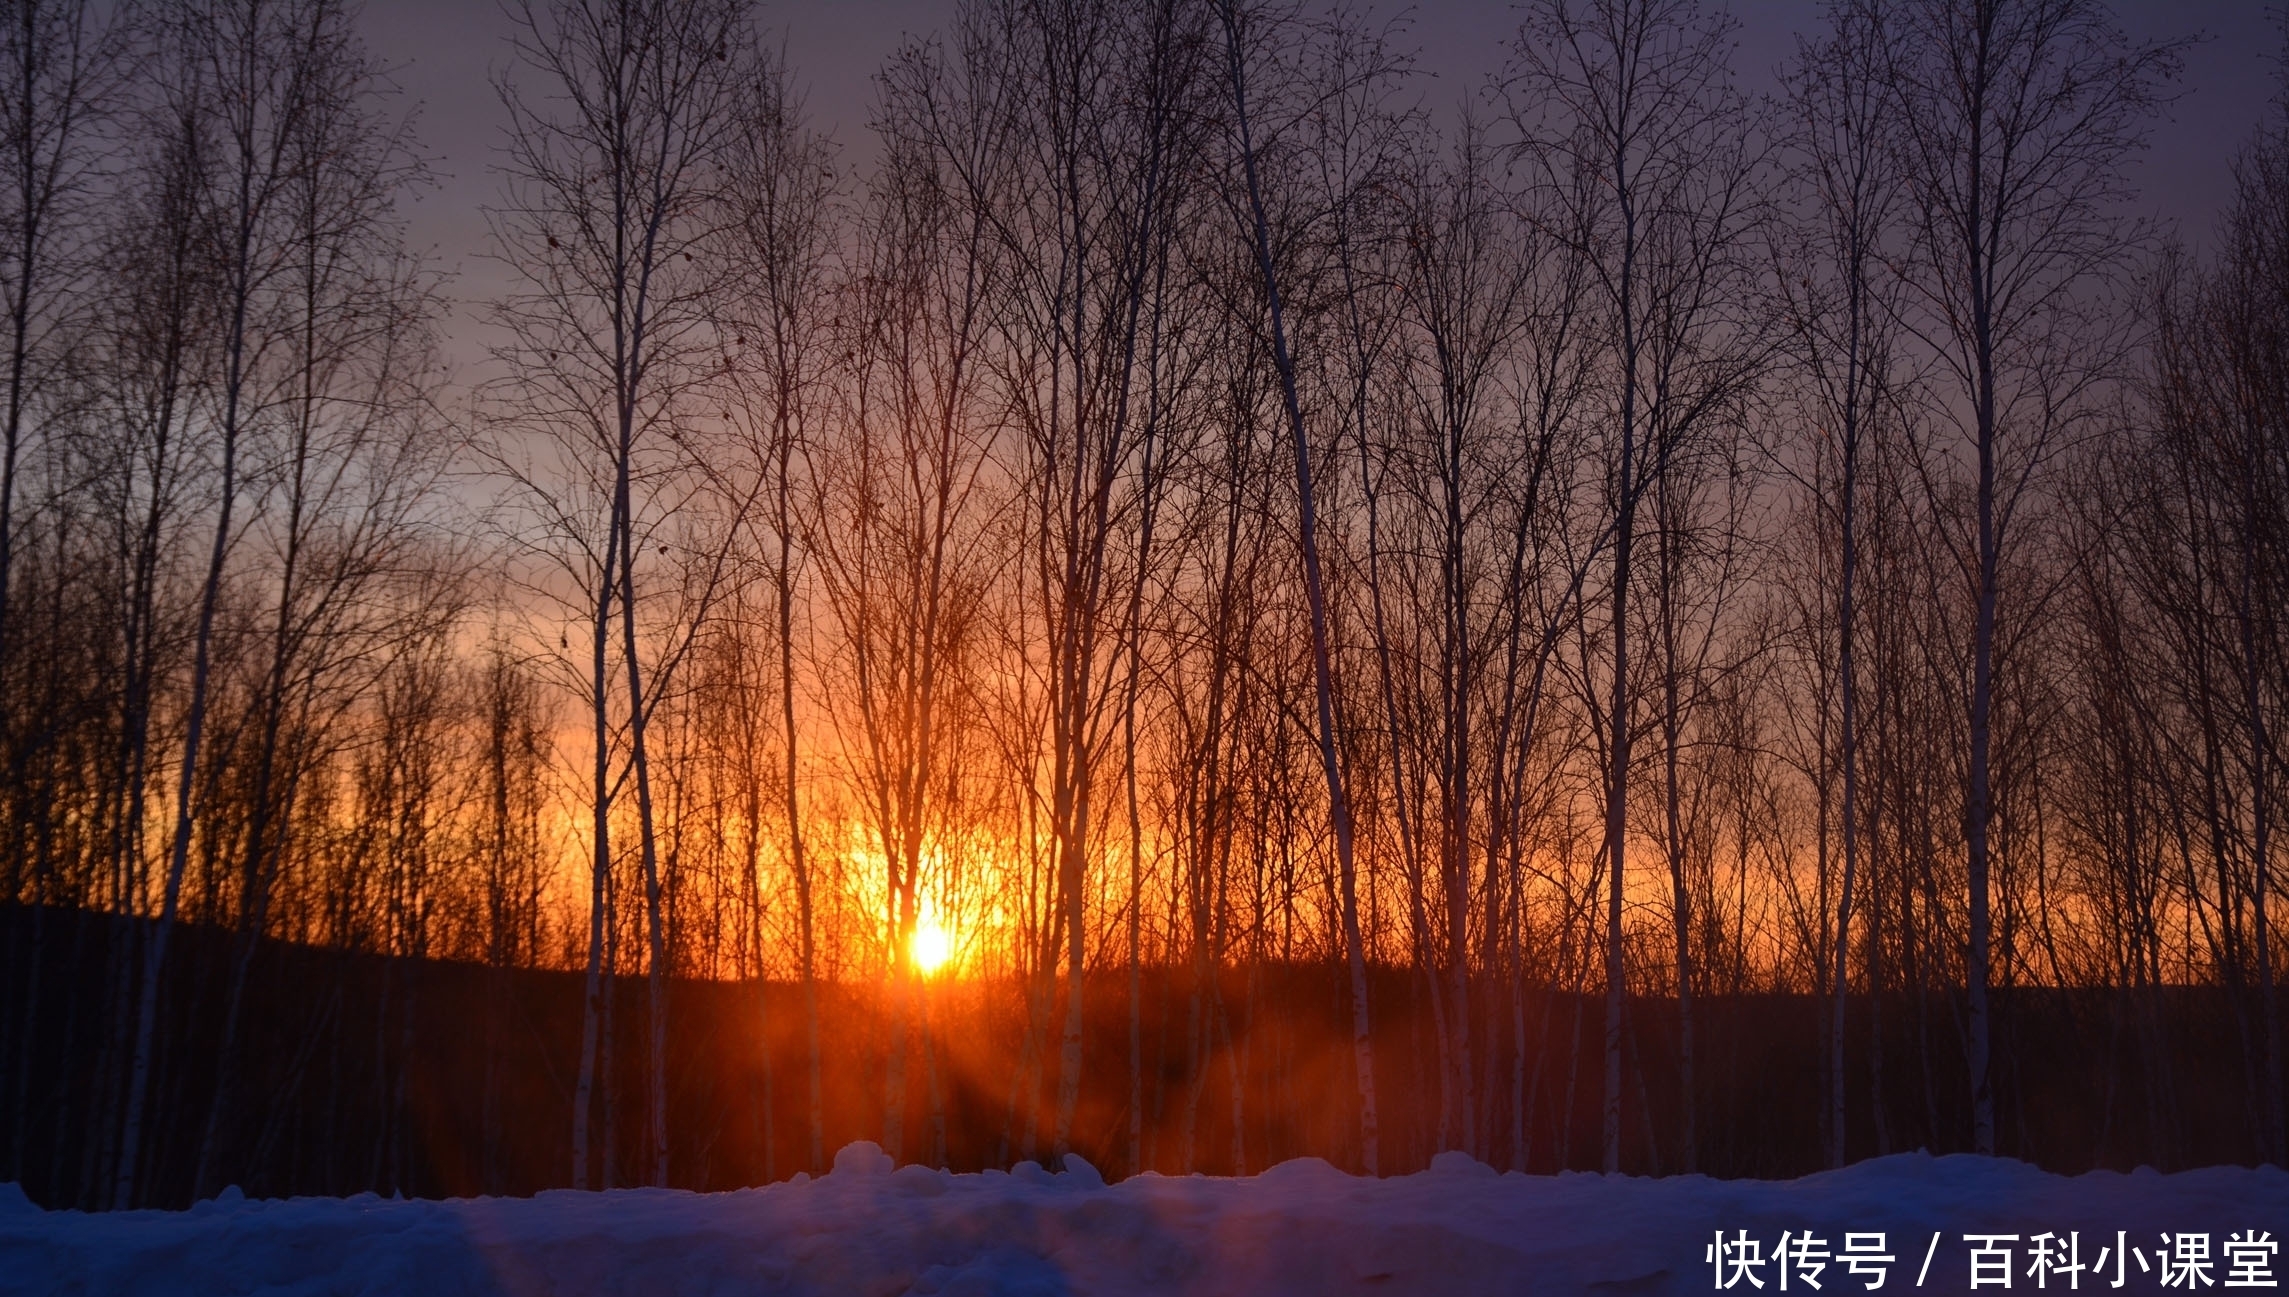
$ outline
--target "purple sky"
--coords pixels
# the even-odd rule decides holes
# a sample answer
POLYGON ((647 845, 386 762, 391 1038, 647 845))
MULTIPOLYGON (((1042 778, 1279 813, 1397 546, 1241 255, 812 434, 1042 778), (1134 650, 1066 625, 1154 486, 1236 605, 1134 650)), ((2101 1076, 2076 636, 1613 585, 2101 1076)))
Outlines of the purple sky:
MULTIPOLYGON (((450 354, 467 378, 482 364, 484 330, 476 322, 477 306, 507 283, 502 269, 485 258, 488 240, 479 208, 499 193, 492 169, 503 117, 488 74, 508 60, 507 21, 493 0, 368 0, 367 25, 377 53, 397 67, 399 84, 419 109, 420 136, 435 162, 439 184, 408 211, 413 239, 456 276, 451 291, 461 306, 448 326, 450 354)), ((2145 208, 2199 245, 2229 189, 2227 163, 2270 107, 2281 40, 2274 7, 2256 0, 2124 0, 2116 6, 2128 31, 2140 38, 2198 35, 2205 38, 2187 56, 2182 98, 2155 130, 2152 151, 2138 166, 2145 208)), ((806 4, 764 4, 763 21, 782 33, 815 121, 838 137, 850 162, 862 162, 870 148, 865 126, 874 70, 905 34, 929 33, 952 8, 952 0, 813 0, 806 4)), ((1408 13, 1427 100, 1451 102, 1502 68, 1518 21, 1513 4, 1430 0, 1408 13)), ((1793 35, 1817 28, 1820 0, 1737 0, 1729 6, 1741 22, 1737 71, 1753 91, 1771 88, 1774 70, 1794 48, 1793 35)))

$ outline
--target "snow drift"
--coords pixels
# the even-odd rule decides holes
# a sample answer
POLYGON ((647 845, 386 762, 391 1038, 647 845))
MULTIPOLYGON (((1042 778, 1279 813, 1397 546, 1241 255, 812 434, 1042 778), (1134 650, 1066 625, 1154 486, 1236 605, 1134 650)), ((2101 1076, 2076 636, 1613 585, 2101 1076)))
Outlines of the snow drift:
POLYGON ((1444 1154, 1423 1174, 1368 1181, 1306 1158, 1242 1179, 1143 1175, 1108 1186, 1085 1163, 1054 1176, 1027 1162, 1010 1173, 955 1174, 904 1166, 865 1143, 844 1147, 827 1176, 717 1195, 646 1189, 432 1202, 373 1198, 248 1201, 233 1191, 184 1212, 41 1212, 13 1186, 0 1186, 0 1290, 65 1294, 607 1294, 1457 1294, 1762 1292, 1961 1291, 1998 1289, 2002 1265, 2014 1288, 2103 1288, 2155 1292, 2283 1277, 2277 1242, 2289 1233, 2289 1174, 2274 1168, 2056 1176, 2010 1160, 1901 1154, 1790 1182, 1500 1174, 1459 1154, 1444 1154), (1889 1263, 1844 1264, 1847 1233, 1859 1258, 1880 1253, 1889 1263), (2081 1271, 2064 1269, 2070 1239, 2081 1271))

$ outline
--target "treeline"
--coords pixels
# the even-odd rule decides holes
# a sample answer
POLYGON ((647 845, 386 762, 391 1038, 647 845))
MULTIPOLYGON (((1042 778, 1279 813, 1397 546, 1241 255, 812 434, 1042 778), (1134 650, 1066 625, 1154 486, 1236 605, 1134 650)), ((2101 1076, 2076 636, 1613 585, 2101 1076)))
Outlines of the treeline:
MULTIPOLYGON (((436 1197, 533 1193, 565 1184, 564 1133, 573 1105, 563 1068, 581 1037, 582 972, 387 955, 264 939, 256 950, 235 1069, 262 1102, 243 1111, 226 1154, 229 1181, 250 1197, 360 1194, 436 1197)), ((1347 1003, 1318 962, 1224 967, 1214 990, 1225 1015, 1213 1053, 1189 1058, 1183 1043, 1198 988, 1182 964, 1146 967, 1141 975, 1143 1164, 1167 1173, 1247 1174, 1342 1143, 1356 1119, 1347 1003)), ((2150 1087, 2104 988, 2032 988, 2015 1006, 2002 1099, 2011 1154, 2056 1171, 2194 1166, 2246 1158, 2252 1139, 2227 994, 2220 986, 2167 987, 2159 1031, 2171 1065, 2150 1087)), ((693 979, 672 982, 668 1064, 671 1166, 677 1187, 721 1191, 807 1171, 808 1112, 798 1096, 810 1062, 799 984, 693 979)), ((1696 1004, 1705 1050, 1696 1097, 1704 1170, 1721 1176, 1790 1177, 1822 1168, 1820 1038, 1824 999, 1786 993, 1706 996, 1696 1004)), ((967 1172, 1043 1159, 1045 1129, 1016 1094, 1013 1061, 1028 1030, 1024 995, 1007 978, 931 981, 923 1101, 907 1127, 911 1161, 967 1172)), ((36 1203, 75 1206, 91 1152, 79 1110, 104 1052, 94 1021, 112 942, 145 940, 137 921, 83 912, 70 939, 47 944, 48 1014, 24 1075, 36 1093, 64 1096, 47 1121, 28 1128, 21 1185, 36 1203)), ((1569 1038, 1597 1029, 1599 994, 1527 991, 1524 1010, 1536 1029, 1522 1141, 1494 1160, 1542 1174, 1595 1161, 1602 1124, 1597 1079, 1569 1038)), ((1383 963, 1370 968, 1374 1043, 1387 1063, 1385 1172, 1418 1172, 1434 1157, 1440 1095, 1429 1081, 1431 1021, 1409 968, 1383 963)), ((896 1007, 881 980, 822 983, 825 1146, 882 1137, 880 1079, 896 1007)), ((1894 1069, 1880 1111, 1907 1130, 1968 1122, 1960 1035, 1945 1029, 1947 991, 1919 1004, 1888 990, 1880 1026, 1895 1057, 1927 1053, 1933 1069, 1894 1069)), ((1680 1100, 1675 1001, 1647 994, 1630 1002, 1639 1050, 1624 1155, 1637 1173, 1667 1173, 1680 1100)), ((641 1185, 652 1166, 641 1123, 648 1059, 623 1047, 597 1073, 596 1185, 641 1185)), ((1120 1072, 1131 1027, 1125 968, 1091 970, 1083 1055, 1092 1072, 1120 1072)), ((232 947, 229 930, 188 924, 175 935, 186 976, 176 1002, 185 1016, 218 1012, 232 947)), ((1127 1155, 1127 1096, 1119 1086, 1084 1086, 1070 1152, 1116 1169, 1127 1155)), ((148 1202, 186 1206, 203 1131, 192 1125, 156 1130, 146 1154, 148 1202)), ((159 1080, 196 1109, 213 1077, 212 1035, 167 1052, 159 1080)), ((624 1039, 645 1039, 647 998, 640 973, 608 979, 605 1011, 624 1039)), ((32 917, 14 906, 0 911, 0 934, 32 917)))
POLYGON ((252 1173, 266 1094, 245 1071, 250 1007, 327 1003, 273 993, 269 941, 329 947, 385 988, 369 1031, 381 1072, 416 1066, 419 1008, 385 989, 439 958, 579 973, 579 1025, 548 1065, 569 1109, 561 1183, 693 1183, 677 978, 753 985, 759 1034, 797 1017, 777 1092, 803 1134, 780 1168, 825 1160, 836 1005, 870 997, 866 1112, 894 1157, 943 1157, 944 1051, 1007 1016, 1005 1128, 1061 1157, 1085 1114, 1120 1113, 1109 1172, 1173 1166, 1147 1077, 1237 1064, 1233 985, 1308 966, 1341 1014, 1342 1125, 1311 1151, 1372 1172, 1454 1148, 1519 1167, 1576 1083, 1598 1097, 1596 1166, 1704 1170, 1719 1079, 1750 996, 1810 1012, 1822 1161, 1909 1147, 2030 1153, 2024 1051, 2072 1026, 2111 1133, 2163 1162, 2191 1155, 2160 1095, 2229 1092, 2251 1159, 2282 1157, 2284 1112, 2270 904, 2289 478, 2289 123, 2260 125, 2206 258, 2139 222, 2129 168, 2174 88, 2181 45, 2131 42, 2098 0, 1835 0, 1765 99, 1735 81, 1729 20, 1688 0, 1536 0, 1498 74, 1453 105, 1425 96, 1395 32, 1343 12, 1242 0, 971 0, 880 69, 864 169, 815 128, 746 0, 574 0, 513 4, 494 246, 517 283, 489 308, 498 346, 457 380, 439 361, 440 288, 396 213, 425 183, 412 118, 334 0, 19 1, 0 30, 0 298, 9 344, 0 483, 0 879, 15 904, 0 1032, 8 1175, 63 1122, 77 1168, 53 1198, 113 1207, 207 1193, 252 1173), (66 1085, 29 1060, 61 1031, 96 1051, 66 1085), (2231 1048, 2174 1047, 2189 985, 2231 1048), (997 988, 974 1021, 931 1008, 948 986, 997 988), (1408 997, 1400 1057, 1376 1020, 1394 978, 1408 997), (1083 1042, 1108 1010, 1129 1024, 1113 1057, 1083 1042))

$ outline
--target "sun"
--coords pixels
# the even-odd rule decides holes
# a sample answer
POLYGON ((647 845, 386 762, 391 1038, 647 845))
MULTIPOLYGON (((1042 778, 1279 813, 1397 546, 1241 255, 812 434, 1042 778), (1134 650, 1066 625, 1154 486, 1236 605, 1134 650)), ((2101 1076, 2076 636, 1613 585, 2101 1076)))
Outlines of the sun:
POLYGON ((910 954, 914 967, 925 977, 934 975, 951 960, 954 945, 951 936, 935 917, 925 913, 918 919, 911 938, 910 954))

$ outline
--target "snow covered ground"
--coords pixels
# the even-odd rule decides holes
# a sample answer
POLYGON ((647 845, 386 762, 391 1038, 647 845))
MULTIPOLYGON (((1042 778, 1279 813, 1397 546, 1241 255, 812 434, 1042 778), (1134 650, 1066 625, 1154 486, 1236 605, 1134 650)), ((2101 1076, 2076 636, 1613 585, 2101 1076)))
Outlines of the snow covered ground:
POLYGON ((1027 1163, 1014 1172, 955 1175, 891 1163, 873 1144, 853 1144, 824 1178, 720 1195, 646 1190, 431 1202, 355 1198, 249 1202, 232 1193, 184 1212, 42 1213, 11 1186, 0 1186, 0 1291, 72 1294, 727 1294, 1374 1294, 1799 1292, 1940 1292, 2013 1288, 2172 1292, 2289 1276, 2278 1243, 2289 1236, 2289 1174, 2277 1169, 2053 1176, 2016 1162, 1909 1154, 1790 1182, 1502 1175, 1454 1153, 1421 1174, 1370 1182, 1305 1159, 1244 1179, 1137 1177, 1108 1187, 1087 1167, 1054 1177, 1027 1163))

